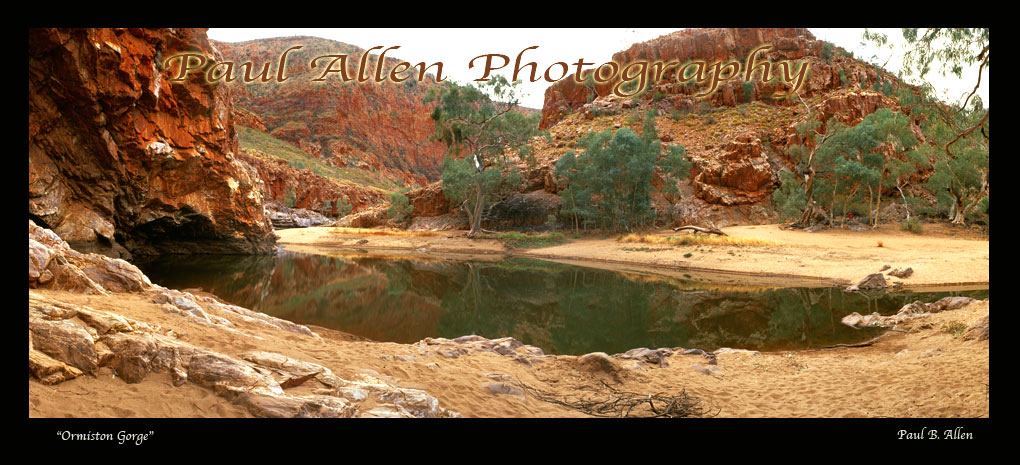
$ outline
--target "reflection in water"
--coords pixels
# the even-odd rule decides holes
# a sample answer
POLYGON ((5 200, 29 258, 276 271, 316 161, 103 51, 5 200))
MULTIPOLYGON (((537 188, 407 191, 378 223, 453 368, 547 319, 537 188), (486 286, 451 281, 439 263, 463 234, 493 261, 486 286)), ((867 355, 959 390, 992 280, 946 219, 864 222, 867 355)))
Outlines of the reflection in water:
POLYGON ((510 336, 554 354, 619 353, 633 348, 683 347, 710 350, 726 347, 771 351, 864 341, 878 334, 877 330, 857 330, 841 325, 840 319, 851 312, 893 314, 907 303, 917 300, 930 302, 947 295, 988 296, 988 291, 921 293, 844 294, 839 288, 805 288, 736 290, 714 289, 702 283, 523 259, 492 261, 465 261, 411 258, 396 259, 360 256, 332 257, 284 252, 274 256, 216 256, 166 257, 138 265, 153 282, 176 289, 200 288, 235 304, 300 323, 322 326, 381 341, 412 343, 427 337, 457 337, 474 333, 489 338, 510 336))

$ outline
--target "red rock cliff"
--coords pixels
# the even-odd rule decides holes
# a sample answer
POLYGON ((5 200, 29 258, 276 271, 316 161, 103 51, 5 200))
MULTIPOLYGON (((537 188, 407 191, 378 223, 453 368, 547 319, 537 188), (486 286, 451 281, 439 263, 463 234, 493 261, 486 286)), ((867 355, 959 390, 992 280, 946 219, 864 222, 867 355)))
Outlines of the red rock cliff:
MULTIPOLYGON (((626 50, 613 54, 613 61, 623 65, 637 61, 704 60, 710 63, 722 60, 735 59, 743 62, 754 49, 763 44, 773 44, 775 49, 768 56, 786 60, 796 60, 811 54, 816 55, 821 45, 806 28, 714 28, 710 29, 688 29, 679 31, 648 41, 634 44, 626 50)), ((548 128, 568 114, 587 103, 590 92, 585 86, 576 84, 570 79, 562 79, 546 89, 540 128, 548 128)), ((725 84, 708 99, 711 103, 734 105, 734 88, 740 85, 734 80, 725 84)), ((675 83, 673 76, 676 68, 670 68, 659 81, 669 87, 662 89, 667 94, 684 94, 702 91, 675 83)), ((612 95, 612 88, 618 83, 618 79, 595 87, 595 92, 600 96, 612 95)))
MULTIPOLYGON (((399 83, 343 82, 337 74, 328 75, 322 83, 314 81, 329 64, 329 60, 320 58, 315 69, 309 68, 312 58, 338 54, 349 54, 348 69, 352 77, 357 75, 357 65, 366 51, 352 45, 315 37, 288 37, 256 40, 239 43, 212 42, 226 59, 238 63, 253 62, 257 68, 270 63, 272 72, 276 74, 282 54, 292 47, 301 46, 287 55, 286 78, 284 82, 254 82, 245 84, 241 78, 231 82, 235 104, 259 116, 270 135, 299 147, 309 155, 336 166, 361 169, 382 180, 401 180, 405 186, 423 185, 439 179, 446 148, 441 142, 429 140, 435 129, 430 116, 434 105, 422 103, 428 88, 434 85, 430 76, 420 83, 416 77, 399 83)), ((404 58, 413 65, 420 61, 410 57, 402 57, 399 49, 390 51, 385 60, 386 70, 400 62, 392 56, 404 58)), ((366 72, 373 75, 380 50, 370 52, 366 72)))
POLYGON ((265 215, 254 169, 234 158, 237 143, 231 116, 232 106, 227 87, 210 85, 196 72, 184 83, 169 82, 173 69, 163 69, 165 58, 184 51, 196 51, 212 58, 216 56, 202 29, 33 29, 29 33, 29 216, 80 249, 113 255, 173 253, 254 253, 270 251, 274 241, 270 224, 265 215))

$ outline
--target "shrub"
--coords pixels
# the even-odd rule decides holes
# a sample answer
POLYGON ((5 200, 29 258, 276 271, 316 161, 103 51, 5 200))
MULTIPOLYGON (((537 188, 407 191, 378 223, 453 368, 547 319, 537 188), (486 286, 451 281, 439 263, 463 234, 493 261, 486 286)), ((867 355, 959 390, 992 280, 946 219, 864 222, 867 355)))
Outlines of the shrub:
POLYGON ((413 206, 411 206, 406 195, 399 193, 394 193, 390 195, 391 206, 387 211, 387 217, 392 218, 399 222, 402 222, 410 218, 413 211, 413 206))
POLYGON ((900 229, 905 231, 909 231, 913 233, 920 234, 922 231, 922 227, 920 222, 917 217, 913 217, 901 223, 900 229))
POLYGON ((284 196, 282 201, 285 206, 291 208, 296 208, 296 194, 294 188, 289 188, 285 191, 284 196))
POLYGON ((351 204, 343 197, 339 197, 336 201, 337 210, 340 217, 347 216, 351 212, 353 208, 351 204))
POLYGON ((745 102, 751 102, 754 94, 754 83, 750 81, 745 81, 742 85, 743 92, 744 94, 744 98, 745 102))
POLYGON ((833 49, 834 45, 829 42, 824 42, 822 48, 820 56, 826 63, 830 62, 833 54, 833 49))

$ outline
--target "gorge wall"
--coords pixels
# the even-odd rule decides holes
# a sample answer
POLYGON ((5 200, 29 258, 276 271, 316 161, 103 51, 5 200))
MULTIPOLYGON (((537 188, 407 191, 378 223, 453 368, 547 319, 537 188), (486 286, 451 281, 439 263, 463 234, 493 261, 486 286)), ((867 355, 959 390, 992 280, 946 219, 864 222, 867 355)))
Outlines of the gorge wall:
POLYGON ((183 82, 170 81, 179 61, 164 69, 165 58, 184 51, 198 52, 212 59, 220 59, 202 29, 31 29, 29 33, 29 218, 52 230, 79 250, 100 252, 116 257, 170 253, 259 253, 271 251, 274 241, 271 225, 266 216, 255 170, 235 157, 237 142, 232 119, 232 105, 228 86, 210 85, 196 72, 183 82))
MULTIPOLYGON (((276 138, 297 146, 308 155, 336 167, 358 169, 379 180, 392 181, 408 186, 426 184, 439 178, 445 147, 442 143, 430 140, 434 127, 430 118, 432 105, 423 103, 428 88, 435 84, 429 74, 422 83, 415 76, 400 83, 344 82, 337 73, 326 76, 323 81, 314 81, 329 64, 329 59, 318 60, 316 69, 309 66, 314 57, 342 54, 348 55, 347 67, 351 76, 357 76, 357 66, 366 50, 345 43, 313 37, 286 37, 234 43, 212 42, 226 59, 238 63, 252 62, 258 68, 269 62, 275 74, 282 55, 289 49, 300 46, 287 54, 286 81, 255 82, 246 84, 240 79, 230 82, 236 106, 257 117, 260 123, 248 123, 276 138)), ((380 50, 373 50, 366 60, 368 70, 374 70, 380 50)), ((386 56, 382 67, 388 70, 401 61, 386 56)), ((413 64, 413 57, 405 57, 413 64)))

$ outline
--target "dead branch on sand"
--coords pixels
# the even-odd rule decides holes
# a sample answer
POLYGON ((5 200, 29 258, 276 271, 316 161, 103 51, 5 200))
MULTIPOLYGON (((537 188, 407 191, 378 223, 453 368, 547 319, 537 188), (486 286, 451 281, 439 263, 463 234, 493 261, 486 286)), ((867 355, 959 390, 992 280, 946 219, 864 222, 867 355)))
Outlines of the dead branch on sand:
POLYGON ((700 227, 696 226, 689 225, 673 228, 674 231, 687 230, 691 230, 705 234, 714 234, 724 236, 728 235, 719 229, 715 227, 705 228, 700 227))
POLYGON ((700 400, 687 395, 684 390, 674 396, 662 394, 643 394, 621 391, 607 384, 602 380, 601 384, 609 391, 605 399, 581 398, 570 400, 566 395, 561 399, 554 395, 526 385, 518 380, 520 386, 540 400, 546 402, 564 406, 592 416, 621 418, 631 417, 672 418, 697 417, 706 415, 705 409, 699 406, 700 400))

